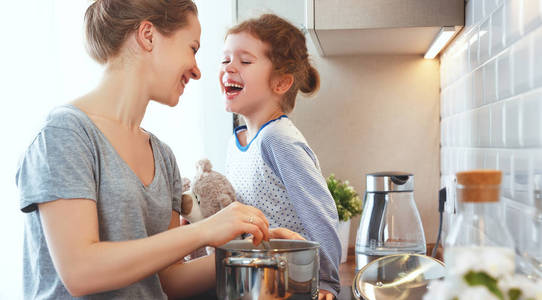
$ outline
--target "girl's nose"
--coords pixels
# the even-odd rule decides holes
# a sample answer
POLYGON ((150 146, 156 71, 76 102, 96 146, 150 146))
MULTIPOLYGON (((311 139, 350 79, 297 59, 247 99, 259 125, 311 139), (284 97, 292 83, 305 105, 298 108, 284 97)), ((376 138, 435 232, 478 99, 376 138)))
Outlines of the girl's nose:
POLYGON ((191 70, 191 75, 194 80, 199 80, 201 77, 201 72, 197 65, 191 70))
POLYGON ((237 72, 237 70, 235 66, 234 66, 232 62, 231 62, 227 64, 225 70, 228 73, 233 73, 237 72))

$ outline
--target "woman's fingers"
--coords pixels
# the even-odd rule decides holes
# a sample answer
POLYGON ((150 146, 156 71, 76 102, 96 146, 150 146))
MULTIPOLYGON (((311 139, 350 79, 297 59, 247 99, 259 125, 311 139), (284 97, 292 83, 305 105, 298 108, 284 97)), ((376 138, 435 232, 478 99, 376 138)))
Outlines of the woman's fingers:
POLYGON ((279 239, 303 240, 305 239, 299 234, 295 232, 285 228, 275 228, 269 230, 270 238, 279 239))
POLYGON ((269 222, 263 213, 258 209, 250 206, 244 205, 238 202, 233 202, 221 211, 207 219, 204 223, 209 229, 208 243, 213 246, 219 246, 230 241, 230 240, 243 233, 251 233, 254 237, 253 241, 256 246, 263 240, 269 240, 270 236, 269 231, 269 222))
POLYGON ((269 227, 269 223, 262 211, 254 207, 250 206, 246 206, 247 210, 248 208, 248 213, 252 215, 252 216, 256 218, 257 217, 263 220, 267 228, 269 227))
MULTIPOLYGON (((256 246, 260 243, 262 239, 265 240, 269 240, 269 230, 268 226, 266 222, 260 218, 256 217, 249 217, 249 219, 248 224, 252 225, 259 235, 258 236, 254 235, 254 240, 256 246)), ((248 232, 251 233, 253 232, 248 232)))
POLYGON ((244 229, 243 231, 252 235, 252 242, 256 247, 261 242, 263 238, 263 234, 259 227, 255 225, 248 223, 249 224, 245 224, 244 229))
POLYGON ((321 300, 332 300, 334 299, 334 295, 330 292, 326 290, 320 290, 318 299, 321 300))

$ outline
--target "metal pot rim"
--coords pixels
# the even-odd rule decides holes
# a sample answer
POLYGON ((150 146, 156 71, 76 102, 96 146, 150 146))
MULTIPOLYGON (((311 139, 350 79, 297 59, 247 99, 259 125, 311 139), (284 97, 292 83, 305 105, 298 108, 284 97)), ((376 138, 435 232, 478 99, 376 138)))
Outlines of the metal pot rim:
POLYGON ((216 248, 225 251, 229 251, 249 253, 275 253, 292 252, 296 252, 310 250, 319 248, 319 243, 313 241, 301 240, 274 239, 270 240, 271 246, 273 242, 277 243, 281 243, 302 244, 292 248, 275 248, 267 249, 263 248, 261 244, 256 248, 253 249, 240 247, 235 247, 235 244, 241 244, 250 246, 254 247, 250 240, 234 240, 216 248))

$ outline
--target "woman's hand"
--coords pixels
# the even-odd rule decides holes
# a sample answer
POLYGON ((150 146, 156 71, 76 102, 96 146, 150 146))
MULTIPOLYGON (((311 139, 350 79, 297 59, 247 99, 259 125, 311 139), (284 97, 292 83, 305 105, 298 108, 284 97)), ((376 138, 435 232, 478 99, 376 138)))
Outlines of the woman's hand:
POLYGON ((282 239, 301 240, 305 240, 301 235, 295 232, 285 228, 275 228, 269 230, 270 236, 270 238, 277 239, 282 239))
POLYGON ((222 245, 232 240, 236 237, 244 233, 250 233, 253 237, 253 244, 258 245, 263 240, 269 240, 270 236, 269 231, 269 224, 264 214, 257 208, 250 206, 244 205, 238 202, 233 202, 214 215, 194 224, 202 227, 202 232, 205 237, 206 244, 210 246, 217 247, 222 245))
POLYGON ((329 291, 320 289, 319 294, 318 300, 332 300, 334 299, 334 295, 330 292, 329 291))

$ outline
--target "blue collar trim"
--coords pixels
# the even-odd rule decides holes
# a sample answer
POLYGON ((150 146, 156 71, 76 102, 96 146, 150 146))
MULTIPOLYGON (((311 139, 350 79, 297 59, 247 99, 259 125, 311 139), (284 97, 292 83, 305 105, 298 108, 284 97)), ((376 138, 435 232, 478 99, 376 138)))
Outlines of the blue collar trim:
POLYGON ((260 133, 266 126, 275 121, 279 120, 283 118, 288 118, 287 115, 283 115, 275 119, 271 120, 267 122, 261 126, 257 133, 246 146, 242 146, 240 143, 238 135, 237 135, 240 131, 247 130, 247 126, 245 125, 240 126, 234 129, 234 133, 237 147, 240 151, 245 152, 248 150, 253 141, 257 138, 260 133))

